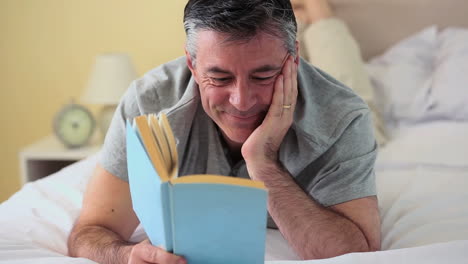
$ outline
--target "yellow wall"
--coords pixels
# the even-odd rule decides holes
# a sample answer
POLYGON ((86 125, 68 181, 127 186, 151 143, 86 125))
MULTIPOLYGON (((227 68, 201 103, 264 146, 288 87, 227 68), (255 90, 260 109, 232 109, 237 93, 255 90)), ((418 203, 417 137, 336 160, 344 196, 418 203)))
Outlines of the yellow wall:
POLYGON ((78 99, 85 86, 92 64, 96 55, 103 52, 127 52, 131 57, 139 75, 156 66, 179 56, 183 55, 184 36, 182 17, 186 0, 41 0, 0 0, 0 168, 0 203, 20 188, 18 151, 23 147, 47 135, 52 133, 52 122, 54 114, 73 97, 78 99))

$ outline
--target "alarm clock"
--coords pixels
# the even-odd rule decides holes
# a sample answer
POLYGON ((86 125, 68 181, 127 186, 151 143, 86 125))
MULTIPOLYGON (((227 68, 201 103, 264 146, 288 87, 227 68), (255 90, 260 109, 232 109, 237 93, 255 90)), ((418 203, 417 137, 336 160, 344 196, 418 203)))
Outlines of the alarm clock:
POLYGON ((72 103, 63 107, 55 116, 53 124, 53 130, 58 139, 68 148, 76 148, 81 147, 87 144, 92 136, 95 128, 95 119, 89 110, 85 107, 78 104, 72 103))

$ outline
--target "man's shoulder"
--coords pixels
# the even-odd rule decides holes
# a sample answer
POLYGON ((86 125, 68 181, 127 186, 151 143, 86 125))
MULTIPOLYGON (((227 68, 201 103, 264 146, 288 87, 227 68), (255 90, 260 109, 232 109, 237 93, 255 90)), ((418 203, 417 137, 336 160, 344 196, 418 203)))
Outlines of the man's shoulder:
POLYGON ((149 81, 158 82, 166 81, 176 77, 181 77, 184 75, 191 74, 186 64, 186 57, 182 56, 177 58, 173 60, 160 65, 150 70, 143 75, 142 79, 145 79, 149 81))
POLYGON ((134 81, 130 87, 125 98, 131 106, 138 107, 139 113, 156 113, 166 109, 168 111, 177 106, 181 100, 196 96, 196 91, 192 90, 193 82, 191 73, 186 64, 185 57, 181 57, 161 65, 147 72, 140 78, 134 81))
POLYGON ((280 158, 287 169, 294 175, 298 175, 307 166, 322 156, 334 146, 338 146, 336 150, 347 154, 359 142, 371 142, 373 133, 370 123, 370 111, 365 102, 350 89, 322 71, 302 60, 298 74, 299 94, 294 116, 294 121, 291 131, 287 135, 281 149, 280 158), (335 145, 340 140, 341 144, 335 145))
POLYGON ((366 103, 354 91, 326 73, 302 60, 299 72, 299 91, 301 96, 297 111, 299 116, 296 119, 296 127, 312 140, 316 144, 326 149, 338 139, 350 123, 364 115, 368 115, 370 111, 366 103))

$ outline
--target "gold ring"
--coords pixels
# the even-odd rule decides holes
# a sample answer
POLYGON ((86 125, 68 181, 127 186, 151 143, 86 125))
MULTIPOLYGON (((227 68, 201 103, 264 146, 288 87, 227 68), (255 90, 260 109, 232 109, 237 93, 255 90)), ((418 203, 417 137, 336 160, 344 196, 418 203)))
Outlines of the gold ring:
POLYGON ((287 105, 283 105, 283 109, 290 109, 291 108, 291 104, 287 105))

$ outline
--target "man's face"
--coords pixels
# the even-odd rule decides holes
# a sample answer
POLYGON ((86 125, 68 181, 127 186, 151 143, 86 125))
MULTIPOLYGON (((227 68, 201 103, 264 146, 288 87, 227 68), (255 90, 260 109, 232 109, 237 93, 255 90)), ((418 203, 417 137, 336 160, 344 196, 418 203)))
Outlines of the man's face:
POLYGON ((285 60, 288 54, 284 46, 283 41, 265 33, 260 33, 248 41, 226 41, 228 35, 212 31, 199 31, 197 41, 197 56, 194 68, 188 57, 188 63, 194 77, 199 86, 202 104, 205 111, 220 128, 225 138, 230 145, 240 145, 244 143, 252 132, 262 123, 271 102, 276 78, 281 72, 285 60))

